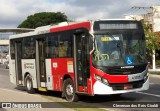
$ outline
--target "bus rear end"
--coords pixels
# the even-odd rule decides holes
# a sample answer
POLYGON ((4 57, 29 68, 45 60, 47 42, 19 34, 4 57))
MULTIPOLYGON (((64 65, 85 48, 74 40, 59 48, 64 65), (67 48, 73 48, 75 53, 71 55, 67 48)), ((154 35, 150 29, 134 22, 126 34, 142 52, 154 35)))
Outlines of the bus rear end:
POLYGON ((93 27, 93 40, 94 42, 93 49, 91 52, 91 56, 90 61, 92 79, 93 89, 93 94, 119 94, 138 91, 147 90, 149 87, 149 79, 147 73, 148 69, 147 68, 146 54, 145 37, 143 28, 141 22, 137 21, 123 20, 104 20, 100 21, 95 21, 93 27))

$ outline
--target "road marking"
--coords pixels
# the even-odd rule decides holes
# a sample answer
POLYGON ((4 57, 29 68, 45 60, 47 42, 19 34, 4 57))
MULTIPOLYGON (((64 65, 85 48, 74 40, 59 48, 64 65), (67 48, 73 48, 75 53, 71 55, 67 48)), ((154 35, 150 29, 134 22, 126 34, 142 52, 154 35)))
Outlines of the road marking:
POLYGON ((135 92, 138 93, 148 95, 158 97, 160 97, 160 95, 153 94, 149 93, 141 92, 135 92))

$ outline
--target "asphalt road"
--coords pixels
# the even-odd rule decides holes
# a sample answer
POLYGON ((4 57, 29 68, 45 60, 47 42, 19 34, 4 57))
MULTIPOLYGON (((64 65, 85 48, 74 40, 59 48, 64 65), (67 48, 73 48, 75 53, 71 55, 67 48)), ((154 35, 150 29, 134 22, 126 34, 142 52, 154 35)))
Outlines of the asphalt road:
MULTIPOLYGON (((91 97, 93 96, 80 96, 80 98, 79 102, 76 103, 81 104, 92 106, 95 107, 105 108, 110 104, 108 103, 114 102, 118 102, 122 103, 127 102, 160 102, 160 77, 154 76, 150 76, 150 89, 146 91, 123 94, 120 96, 119 97, 115 96, 97 96, 91 97)), ((23 88, 18 88, 12 84, 10 83, 9 76, 9 71, 6 69, 0 69, 0 88, 12 90, 24 91, 26 90, 22 87, 23 88)), ((111 108, 112 110, 119 111, 160 111, 160 108, 132 108, 134 109, 126 108, 111 108)), ((60 94, 59 93, 57 94, 54 93, 57 98, 61 98, 60 94)))

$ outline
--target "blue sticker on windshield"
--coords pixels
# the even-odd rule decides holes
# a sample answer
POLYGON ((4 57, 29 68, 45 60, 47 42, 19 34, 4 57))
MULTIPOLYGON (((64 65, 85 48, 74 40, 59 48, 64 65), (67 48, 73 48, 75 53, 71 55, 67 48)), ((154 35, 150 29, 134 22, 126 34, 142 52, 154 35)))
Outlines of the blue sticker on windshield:
POLYGON ((129 65, 133 64, 133 56, 126 56, 126 64, 129 65))

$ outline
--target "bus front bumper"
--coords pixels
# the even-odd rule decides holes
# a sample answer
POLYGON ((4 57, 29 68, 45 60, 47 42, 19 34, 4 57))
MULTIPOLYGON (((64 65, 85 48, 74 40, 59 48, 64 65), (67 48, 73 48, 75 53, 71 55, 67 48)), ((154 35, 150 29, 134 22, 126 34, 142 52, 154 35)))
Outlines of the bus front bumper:
POLYGON ((94 85, 93 86, 94 94, 99 95, 103 95, 118 94, 127 93, 132 92, 136 92, 146 90, 150 89, 149 88, 149 76, 146 81, 143 83, 142 87, 138 88, 131 89, 121 90, 113 90, 113 88, 107 85, 106 85, 99 81, 96 81, 94 85))

